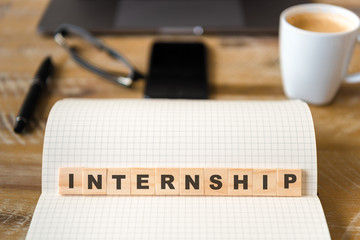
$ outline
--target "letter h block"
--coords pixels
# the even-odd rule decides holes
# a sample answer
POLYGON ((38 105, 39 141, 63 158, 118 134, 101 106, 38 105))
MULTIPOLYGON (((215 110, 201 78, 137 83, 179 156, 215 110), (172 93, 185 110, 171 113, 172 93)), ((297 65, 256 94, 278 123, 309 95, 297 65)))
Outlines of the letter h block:
POLYGON ((244 168, 230 168, 228 174, 228 181, 229 183, 228 190, 229 188, 228 195, 235 196, 252 196, 253 192, 253 169, 249 168, 250 169, 244 168))

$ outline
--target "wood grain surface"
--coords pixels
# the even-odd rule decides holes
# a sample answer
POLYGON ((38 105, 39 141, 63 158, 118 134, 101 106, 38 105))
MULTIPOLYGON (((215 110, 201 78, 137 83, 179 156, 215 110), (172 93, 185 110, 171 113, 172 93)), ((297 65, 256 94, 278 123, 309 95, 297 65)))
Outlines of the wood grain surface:
MULTIPOLYGON (((36 26, 49 0, 0 0, 0 239, 21 239, 25 238, 36 204, 41 192, 41 168, 43 139, 47 116, 51 107, 57 100, 68 97, 83 98, 142 98, 144 85, 141 81, 131 89, 115 86, 82 69, 71 60, 65 51, 56 45, 51 37, 40 36, 36 32, 36 26), (32 124, 33 130, 23 135, 15 135, 12 129, 14 121, 31 81, 33 75, 41 60, 50 53, 56 63, 56 72, 51 89, 36 116, 36 120, 32 124)), ((350 85, 343 84, 333 103, 325 107, 311 106, 316 130, 319 176, 319 194, 331 234, 333 239, 360 239, 360 84, 350 85)), ((143 72, 147 72, 150 46, 157 39, 181 39, 188 40, 197 39, 206 43, 209 51, 208 60, 212 99, 286 99, 283 92, 279 67, 278 40, 276 36, 254 36, 234 35, 195 37, 180 37, 149 35, 126 36, 107 35, 101 37, 106 43, 122 53, 143 72)), ((360 2, 356 0, 341 1, 337 0, 323 2, 342 5, 360 14, 360 2)), ((353 72, 360 71, 360 46, 358 43, 348 71, 353 72)))

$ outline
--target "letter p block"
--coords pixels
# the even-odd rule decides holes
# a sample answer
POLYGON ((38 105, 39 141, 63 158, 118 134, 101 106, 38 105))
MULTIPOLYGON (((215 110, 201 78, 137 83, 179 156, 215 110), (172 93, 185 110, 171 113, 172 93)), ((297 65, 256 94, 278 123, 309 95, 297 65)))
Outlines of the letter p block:
POLYGON ((302 178, 301 169, 278 169, 277 176, 277 185, 278 183, 277 192, 277 196, 301 196, 302 194, 302 178))

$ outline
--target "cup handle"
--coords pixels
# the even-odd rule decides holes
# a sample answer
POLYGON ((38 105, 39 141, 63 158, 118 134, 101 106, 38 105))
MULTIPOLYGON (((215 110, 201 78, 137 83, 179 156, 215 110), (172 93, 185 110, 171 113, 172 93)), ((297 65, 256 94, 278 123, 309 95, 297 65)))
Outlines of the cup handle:
MULTIPOLYGON (((360 83, 360 72, 358 73, 356 73, 346 76, 344 81, 347 83, 360 83)), ((357 38, 357 41, 360 42, 360 34, 357 38)))
POLYGON ((348 83, 360 83, 360 73, 356 73, 354 74, 349 75, 345 78, 345 82, 348 83))

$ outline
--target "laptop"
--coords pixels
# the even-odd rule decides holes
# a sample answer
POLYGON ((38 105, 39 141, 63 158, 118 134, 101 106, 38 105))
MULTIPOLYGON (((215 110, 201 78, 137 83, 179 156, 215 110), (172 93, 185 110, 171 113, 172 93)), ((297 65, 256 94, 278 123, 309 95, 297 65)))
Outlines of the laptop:
POLYGON ((196 35, 218 33, 243 33, 260 32, 260 33, 271 32, 276 33, 278 28, 279 16, 282 10, 292 5, 303 3, 307 1, 295 0, 276 0, 272 1, 266 0, 52 0, 49 5, 38 26, 38 31, 43 34, 53 34, 58 25, 64 23, 68 23, 77 25, 87 29, 94 33, 148 33, 171 34, 194 34, 196 35))

